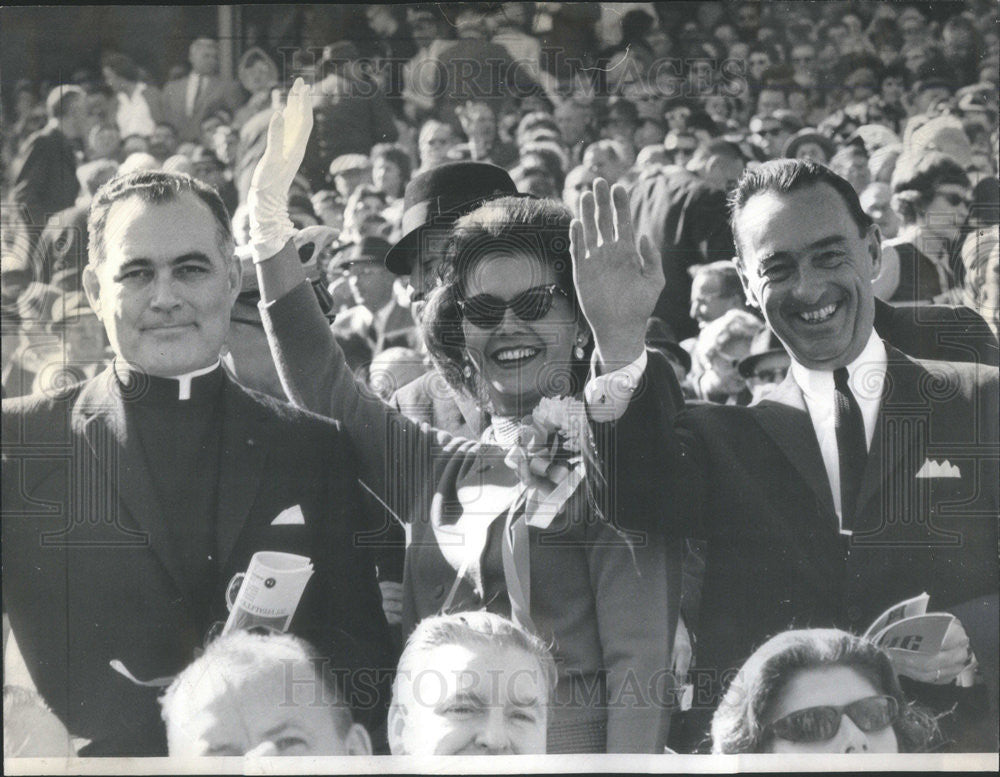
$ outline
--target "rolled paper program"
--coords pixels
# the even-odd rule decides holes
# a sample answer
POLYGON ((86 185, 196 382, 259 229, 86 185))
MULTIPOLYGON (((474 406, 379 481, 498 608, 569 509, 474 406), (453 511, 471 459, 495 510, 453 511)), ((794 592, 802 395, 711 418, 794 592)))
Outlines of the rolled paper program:
POLYGON ((223 635, 235 630, 261 628, 281 632, 286 631, 296 611, 306 585, 313 574, 313 567, 309 558, 284 552, 262 551, 254 554, 233 602, 231 611, 223 630, 223 635))

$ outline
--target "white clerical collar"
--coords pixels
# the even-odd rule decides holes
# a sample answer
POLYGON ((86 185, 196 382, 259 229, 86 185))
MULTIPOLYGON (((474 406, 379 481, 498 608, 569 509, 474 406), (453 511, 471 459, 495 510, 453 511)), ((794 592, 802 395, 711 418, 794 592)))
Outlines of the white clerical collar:
POLYGON ((173 379, 179 382, 178 395, 178 400, 186 400, 190 399, 191 393, 191 384, 194 379, 200 376, 205 375, 213 371, 219 367, 221 360, 217 359, 215 363, 207 367, 177 376, 169 376, 173 379))
MULTIPOLYGON (((879 400, 881 394, 887 362, 887 355, 884 344, 873 328, 865 347, 859 356, 847 365, 849 382, 852 390, 859 399, 879 400)), ((825 397, 832 391, 833 381, 833 370, 816 370, 805 367, 793 358, 790 367, 794 379, 807 398, 816 397, 825 397)))

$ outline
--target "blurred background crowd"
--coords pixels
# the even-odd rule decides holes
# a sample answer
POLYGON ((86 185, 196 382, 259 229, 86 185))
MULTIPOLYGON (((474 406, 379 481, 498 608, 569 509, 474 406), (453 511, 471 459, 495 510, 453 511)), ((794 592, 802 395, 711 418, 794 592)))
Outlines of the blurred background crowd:
MULTIPOLYGON (((103 183, 125 170, 156 169, 188 173, 218 188, 233 218, 238 241, 248 241, 247 193, 272 112, 298 74, 314 85, 316 128, 291 200, 296 226, 326 224, 339 230, 339 240, 309 265, 353 366, 366 371, 374 358, 398 386, 427 369, 409 310, 414 287, 382 266, 382 257, 400 233, 404 188, 412 176, 457 159, 489 162, 507 169, 520 191, 564 200, 571 208, 596 176, 631 185, 633 213, 661 250, 667 283, 649 333, 671 356, 690 398, 745 404, 759 388, 780 379, 788 363, 758 317, 746 310, 734 267, 724 196, 744 168, 779 156, 810 157, 849 179, 883 233, 886 261, 875 292, 885 301, 965 303, 997 327, 997 89, 1000 48, 994 2, 927 3, 848 2, 484 3, 178 9, 191 36, 180 45, 173 37, 141 53, 109 24, 111 43, 91 46, 67 67, 63 51, 57 78, 35 56, 3 71, 37 76, 3 81, 2 152, 3 236, 3 390, 7 397, 93 375, 108 357, 101 329, 81 293, 88 201, 103 183)), ((235 314, 230 366, 247 385, 282 396, 259 331, 251 272, 235 314)), ((29 17, 32 9, 7 10, 5 34, 33 28, 55 45, 64 33, 29 17)))

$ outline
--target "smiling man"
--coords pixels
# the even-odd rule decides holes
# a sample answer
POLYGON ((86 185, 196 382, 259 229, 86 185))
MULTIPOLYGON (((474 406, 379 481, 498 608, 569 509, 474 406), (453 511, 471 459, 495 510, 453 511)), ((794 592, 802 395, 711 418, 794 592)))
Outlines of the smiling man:
MULTIPOLYGON (((40 694, 73 736, 91 740, 83 755, 166 755, 165 734, 156 701, 157 694, 227 618, 227 588, 257 550, 283 551, 311 558, 314 568, 289 628, 314 644, 333 665, 350 671, 388 669, 394 664, 372 564, 354 550, 354 534, 362 518, 352 449, 336 425, 239 386, 219 364, 241 278, 227 212, 215 190, 187 176, 145 171, 112 180, 97 193, 90 211, 90 262, 82 277, 89 302, 103 324, 116 357, 113 365, 89 381, 3 403, 3 532, 4 606, 29 673, 40 694)), ((365 723, 378 725, 378 703, 365 723)))
POLYGON ((506 755, 545 754, 549 699, 555 684, 556 668, 551 655, 539 639, 503 617, 489 612, 467 612, 424 619, 409 637, 398 666, 389 715, 389 739, 392 755, 506 755))
POLYGON ((696 625, 695 707, 705 725, 726 681, 756 646, 773 633, 802 626, 832 626, 860 632, 888 606, 927 591, 933 610, 950 612, 958 619, 938 650, 925 653, 892 652, 895 666, 913 694, 941 712, 959 702, 953 733, 963 749, 996 749, 996 719, 990 715, 983 687, 958 688, 954 683, 976 657, 986 678, 996 678, 998 574, 997 569, 997 369, 911 359, 884 342, 875 330, 876 306, 871 283, 880 265, 880 236, 849 183, 826 168, 804 160, 776 160, 745 173, 731 197, 737 268, 749 303, 759 309, 792 358, 789 376, 761 401, 749 407, 696 406, 681 414, 666 443, 671 458, 666 467, 674 519, 689 526, 689 535, 709 540, 699 619, 696 625))

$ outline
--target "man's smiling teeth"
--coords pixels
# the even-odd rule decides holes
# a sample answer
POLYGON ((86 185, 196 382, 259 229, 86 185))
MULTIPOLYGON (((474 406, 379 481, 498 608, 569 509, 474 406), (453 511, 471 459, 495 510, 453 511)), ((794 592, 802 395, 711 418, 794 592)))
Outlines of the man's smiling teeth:
POLYGON ((824 321, 831 317, 837 309, 837 303, 834 303, 813 311, 799 313, 799 316, 808 323, 816 323, 824 321))
POLYGON ((500 362, 512 362, 532 357, 538 353, 539 349, 528 347, 502 349, 494 354, 494 359, 500 362))

